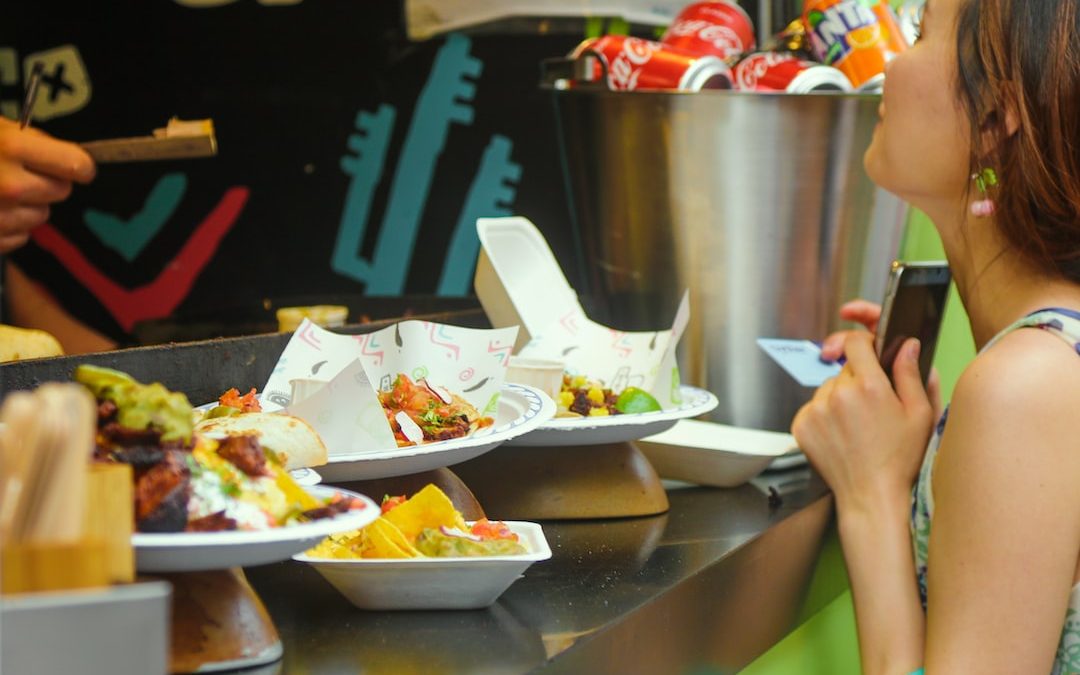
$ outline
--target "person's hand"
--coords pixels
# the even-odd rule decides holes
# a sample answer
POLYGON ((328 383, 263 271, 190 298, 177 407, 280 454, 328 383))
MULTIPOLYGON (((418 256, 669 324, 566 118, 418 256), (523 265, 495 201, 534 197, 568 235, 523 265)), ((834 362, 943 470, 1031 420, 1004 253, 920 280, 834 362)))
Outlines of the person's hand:
POLYGON ((59 140, 33 128, 19 129, 18 124, 0 117, 0 253, 6 253, 25 244, 32 229, 45 221, 49 215, 49 205, 67 198, 71 191, 73 182, 86 183, 93 179, 97 168, 90 156, 77 145, 59 140))
POLYGON ((833 491, 840 509, 872 508, 878 501, 905 500, 916 477, 933 425, 933 407, 922 384, 918 366, 919 342, 915 338, 906 341, 893 366, 895 390, 879 363, 873 347, 873 338, 868 332, 852 331, 843 337, 847 361, 841 374, 822 385, 809 403, 801 408, 794 419, 791 430, 799 446, 833 491))
MULTIPOLYGON (((857 299, 848 302, 841 306, 839 313, 841 320, 860 324, 869 331, 872 335, 876 335, 877 327, 883 310, 880 304, 861 299, 857 299)), ((845 339, 852 331, 838 331, 827 336, 822 343, 821 354, 821 359, 829 363, 836 362, 845 355, 845 339)), ((940 376, 936 368, 932 367, 929 375, 926 389, 933 406, 935 419, 940 417, 942 410, 942 401, 940 376)))
MULTIPOLYGON (((857 299, 848 302, 841 306, 839 313, 841 320, 862 324, 871 334, 875 334, 882 310, 881 305, 861 299, 857 299)), ((822 343, 821 358, 826 361, 834 362, 840 359, 844 354, 845 338, 850 331, 839 331, 828 335, 822 343)))

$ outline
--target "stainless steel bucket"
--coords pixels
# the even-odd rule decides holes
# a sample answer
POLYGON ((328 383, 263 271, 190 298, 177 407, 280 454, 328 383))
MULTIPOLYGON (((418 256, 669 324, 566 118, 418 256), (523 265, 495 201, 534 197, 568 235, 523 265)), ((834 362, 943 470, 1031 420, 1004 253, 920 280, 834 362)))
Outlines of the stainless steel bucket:
POLYGON ((878 96, 829 94, 777 95, 726 92, 676 93, 569 89, 552 91, 575 221, 598 318, 623 329, 649 330, 673 316, 684 287, 691 290, 693 319, 683 340, 680 361, 684 381, 711 389, 722 401, 712 418, 719 423, 786 431, 795 411, 813 392, 796 384, 756 346, 757 337, 819 338, 839 326, 838 307, 851 297, 882 298, 889 264, 897 253, 907 210, 902 201, 872 185, 861 163, 877 120, 878 96))

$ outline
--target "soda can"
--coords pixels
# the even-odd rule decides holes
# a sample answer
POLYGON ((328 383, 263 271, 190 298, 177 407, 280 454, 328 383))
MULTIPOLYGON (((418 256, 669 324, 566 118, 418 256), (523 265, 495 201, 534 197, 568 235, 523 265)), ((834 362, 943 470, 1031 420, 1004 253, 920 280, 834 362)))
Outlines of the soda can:
POLYGON ((748 14, 735 2, 724 1, 697 2, 684 8, 667 29, 661 39, 662 44, 690 53, 715 56, 732 65, 743 55, 755 49, 754 27, 748 14))
POLYGON ((822 63, 838 68, 848 77, 854 87, 859 88, 884 72, 885 64, 892 58, 906 49, 907 45, 890 7, 879 0, 870 5, 866 0, 805 0, 803 20, 807 28, 813 53, 822 63))
POLYGON ((608 87, 613 90, 667 90, 696 91, 704 89, 731 89, 733 85, 730 67, 717 57, 691 54, 667 47, 661 43, 633 37, 610 35, 584 41, 570 55, 577 60, 595 55, 592 79, 596 81, 606 76, 608 87))
POLYGON ((766 91, 796 93, 807 93, 817 91, 834 91, 849 92, 853 90, 851 84, 846 75, 835 68, 799 58, 795 54, 771 52, 758 52, 743 59, 733 70, 736 90, 745 91, 766 91))

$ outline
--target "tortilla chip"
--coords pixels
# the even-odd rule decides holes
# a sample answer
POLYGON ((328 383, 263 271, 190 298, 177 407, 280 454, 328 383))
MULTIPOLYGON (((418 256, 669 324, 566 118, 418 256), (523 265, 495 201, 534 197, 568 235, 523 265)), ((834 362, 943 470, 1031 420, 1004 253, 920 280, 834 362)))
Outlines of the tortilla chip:
POLYGON ((421 557, 420 553, 394 524, 386 521, 385 517, 381 517, 363 529, 362 533, 361 558, 406 558, 421 557))
POLYGON ((408 542, 414 541, 424 529, 445 526, 466 530, 467 526, 462 516, 454 507, 450 499, 435 484, 429 484, 406 501, 390 510, 381 517, 394 525, 404 536, 408 542))

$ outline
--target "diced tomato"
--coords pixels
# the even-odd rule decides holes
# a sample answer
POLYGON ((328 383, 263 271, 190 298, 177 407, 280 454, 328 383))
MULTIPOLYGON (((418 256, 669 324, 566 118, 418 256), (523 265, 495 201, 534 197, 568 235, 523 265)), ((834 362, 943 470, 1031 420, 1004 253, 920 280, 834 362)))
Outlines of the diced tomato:
POLYGON ((262 412, 260 403, 257 398, 255 388, 253 388, 247 393, 241 396, 236 388, 231 388, 222 395, 219 399, 219 404, 222 406, 232 407, 240 410, 243 412, 262 412))
POLYGON ((518 535, 512 532, 508 526, 502 521, 493 522, 484 517, 473 524, 470 530, 471 534, 478 536, 482 539, 487 540, 507 540, 518 541, 518 535))
POLYGON ((381 513, 384 514, 408 500, 407 499, 406 495, 391 496, 387 495, 382 499, 381 509, 381 513))

